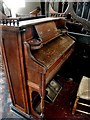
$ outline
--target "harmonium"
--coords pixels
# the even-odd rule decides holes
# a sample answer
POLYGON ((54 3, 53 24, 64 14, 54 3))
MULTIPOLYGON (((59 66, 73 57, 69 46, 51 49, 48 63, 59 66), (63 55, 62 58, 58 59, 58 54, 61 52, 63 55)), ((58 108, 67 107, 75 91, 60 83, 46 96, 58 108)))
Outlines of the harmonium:
POLYGON ((25 117, 29 119, 30 119, 32 115, 34 117, 38 119, 43 119, 45 116, 45 111, 46 103, 50 104, 54 103, 62 88, 62 86, 59 81, 55 81, 54 77, 60 69, 63 64, 67 60, 74 50, 75 43, 75 39, 69 35, 65 27, 65 23, 66 23, 65 19, 60 17, 56 18, 47 17, 45 18, 36 19, 30 20, 20 21, 17 19, 8 19, 0 20, 0 32, 2 35, 1 39, 0 39, 2 51, 2 55, 4 64, 10 92, 12 103, 11 109, 15 111, 25 117))

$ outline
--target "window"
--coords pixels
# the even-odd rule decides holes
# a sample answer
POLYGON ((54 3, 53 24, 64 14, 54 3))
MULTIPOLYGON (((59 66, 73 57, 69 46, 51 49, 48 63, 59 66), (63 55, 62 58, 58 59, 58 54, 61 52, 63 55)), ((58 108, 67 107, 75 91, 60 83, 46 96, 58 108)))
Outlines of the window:
POLYGON ((3 0, 7 6, 7 7, 11 9, 12 15, 12 17, 15 17, 15 15, 18 9, 22 7, 25 7, 25 0, 3 0))

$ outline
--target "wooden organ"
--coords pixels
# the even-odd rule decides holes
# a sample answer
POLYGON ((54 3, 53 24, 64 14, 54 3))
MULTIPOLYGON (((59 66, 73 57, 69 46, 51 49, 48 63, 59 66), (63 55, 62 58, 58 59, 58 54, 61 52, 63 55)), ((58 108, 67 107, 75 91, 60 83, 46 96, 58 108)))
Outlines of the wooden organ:
POLYGON ((75 44, 74 38, 73 38, 66 32, 61 29, 65 27, 65 19, 61 18, 42 18, 40 19, 22 21, 18 21, 18 25, 12 25, 12 23, 9 24, 11 25, 5 24, 1 24, 0 27, 0 31, 2 35, 1 40, 1 45, 4 64, 9 86, 10 96, 11 94, 12 104, 13 104, 12 109, 16 111, 22 115, 28 118, 32 115, 38 118, 43 118, 44 114, 45 102, 54 102, 62 87, 59 83, 52 79, 59 70, 63 64, 68 58, 70 56, 74 49, 74 42, 75 44), (58 29, 58 25, 60 29, 59 31, 58 29))

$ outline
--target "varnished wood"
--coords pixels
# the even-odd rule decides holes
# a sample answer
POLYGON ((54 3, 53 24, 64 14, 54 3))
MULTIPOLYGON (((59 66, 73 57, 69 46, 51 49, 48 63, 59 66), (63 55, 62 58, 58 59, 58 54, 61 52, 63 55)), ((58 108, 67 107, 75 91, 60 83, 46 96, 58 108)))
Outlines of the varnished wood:
POLYGON ((76 109, 79 98, 78 96, 75 101, 74 106, 72 112, 72 114, 75 114, 76 109))
POLYGON ((8 27, 6 27, 6 26, 2 28, 2 39, 1 43, 2 47, 2 53, 4 58, 3 58, 6 70, 6 73, 8 80, 11 96, 13 104, 13 105, 22 111, 27 113, 29 114, 28 102, 26 101, 28 101, 27 96, 26 87, 25 76, 23 67, 24 65, 22 55, 23 57, 22 49, 22 45, 20 36, 19 32, 20 33, 18 28, 8 27), (19 97, 20 96, 22 97, 19 97))
POLYGON ((20 111, 26 113, 24 114, 32 115, 38 118, 44 118, 45 100, 46 88, 48 84, 48 83, 58 71, 74 50, 74 43, 75 43, 74 39, 70 37, 67 33, 62 35, 61 34, 58 30, 57 28, 58 22, 61 23, 61 26, 65 26, 64 19, 58 18, 44 18, 39 20, 23 21, 19 23, 19 26, 10 26, 4 25, 0 26, 0 30, 2 31, 2 40, 1 42, 5 68, 8 80, 9 88, 13 104, 13 106, 20 110, 20 111), (35 98, 32 98, 38 96, 35 94, 38 94, 40 101, 39 102, 40 109, 40 113, 37 112, 34 107, 34 102, 35 98), (40 32, 44 34, 40 35, 40 32))
POLYGON ((32 95, 34 91, 37 91, 41 98, 41 102, 40 106, 41 110, 40 116, 43 116, 44 114, 44 109, 45 105, 44 101, 46 90, 45 90, 47 85, 49 82, 54 76, 63 64, 68 58, 70 56, 74 49, 74 44, 75 42, 68 34, 62 35, 59 34, 57 29, 54 23, 49 21, 50 22, 40 23, 35 25, 35 27, 39 36, 39 37, 41 40, 43 45, 40 49, 36 50, 32 50, 30 49, 30 45, 29 41, 24 44, 25 59, 28 83, 30 96, 31 101, 30 103, 32 107, 31 109, 31 113, 36 116, 38 116, 38 113, 36 112, 35 111, 32 104, 32 95), (48 33, 48 29, 50 29, 49 31, 49 35, 48 33), (49 28, 47 27, 50 26, 49 28), (44 31, 43 29, 44 27, 44 31), (52 32, 53 30, 53 34, 52 32), (54 33, 55 31, 55 35, 54 33), (43 34, 40 34, 41 33, 43 34))

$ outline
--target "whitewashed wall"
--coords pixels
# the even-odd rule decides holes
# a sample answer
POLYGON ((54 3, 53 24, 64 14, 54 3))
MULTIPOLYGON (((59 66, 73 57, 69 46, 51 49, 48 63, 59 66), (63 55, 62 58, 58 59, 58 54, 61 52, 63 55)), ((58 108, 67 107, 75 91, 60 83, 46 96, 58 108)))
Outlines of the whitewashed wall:
MULTIPOLYGON (((25 14, 29 14, 29 12, 36 8, 38 6, 40 6, 40 2, 27 2, 26 0, 25 4, 25 8, 21 8, 17 10, 17 14, 23 14, 21 15, 25 14)), ((29 0, 29 1, 30 1, 31 0, 29 0)))

